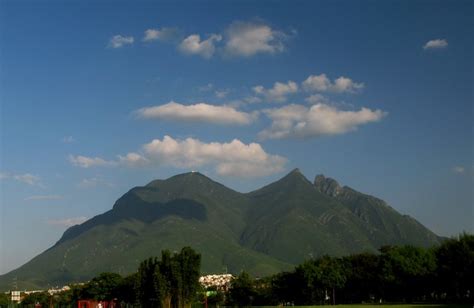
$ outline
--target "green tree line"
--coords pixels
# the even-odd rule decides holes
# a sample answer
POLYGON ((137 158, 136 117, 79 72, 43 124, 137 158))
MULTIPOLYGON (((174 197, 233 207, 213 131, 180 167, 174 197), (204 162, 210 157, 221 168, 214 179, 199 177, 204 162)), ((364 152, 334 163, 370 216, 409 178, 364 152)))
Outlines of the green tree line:
MULTIPOLYGON (((205 293, 199 283, 201 256, 191 248, 185 247, 178 253, 163 251, 160 258, 154 257, 143 261, 139 266, 137 272, 125 277, 112 273, 103 273, 83 285, 72 286, 71 290, 50 296, 47 292, 31 294, 23 300, 22 306, 31 308, 34 303, 39 303, 46 307, 53 303, 55 307, 69 307, 79 299, 114 300, 123 306, 179 308, 189 307, 193 304, 202 304, 206 300, 209 305, 252 306, 291 304, 298 305, 363 303, 410 303, 414 302, 437 303, 472 303, 474 298, 474 235, 463 234, 456 238, 446 240, 442 245, 431 248, 422 248, 410 246, 383 246, 378 253, 363 253, 342 257, 324 256, 308 260, 297 266, 292 271, 279 273, 270 277, 254 278, 242 271, 231 283, 230 289, 225 293, 214 289, 206 299, 205 293)), ((7 301, 0 295, 0 308, 7 301)))
POLYGON ((411 303, 415 302, 436 303, 461 303, 472 304, 474 300, 474 235, 462 234, 458 238, 446 240, 441 246, 430 248, 422 248, 410 246, 386 246, 381 248, 379 254, 364 253, 341 257, 333 257, 325 256, 309 260, 299 265, 292 272, 285 272, 261 279, 252 279, 245 273, 238 276, 234 281, 228 297, 228 304, 241 306, 290 304, 301 305, 329 304, 374 303, 411 303))

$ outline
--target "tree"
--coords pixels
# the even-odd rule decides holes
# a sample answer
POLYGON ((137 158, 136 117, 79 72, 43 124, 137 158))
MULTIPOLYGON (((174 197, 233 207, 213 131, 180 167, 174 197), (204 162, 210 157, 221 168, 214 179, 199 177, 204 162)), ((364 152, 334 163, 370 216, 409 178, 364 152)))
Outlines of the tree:
POLYGON ((0 308, 4 308, 8 307, 8 306, 10 303, 10 297, 6 294, 2 292, 0 292, 0 308))
POLYGON ((192 301, 196 296, 197 292, 200 288, 199 279, 200 275, 201 255, 195 252, 192 248, 188 247, 183 247, 180 253, 174 256, 174 260, 177 267, 176 273, 179 278, 180 284, 179 289, 179 298, 178 302, 181 304, 180 307, 190 307, 192 301))
POLYGON ((381 281, 383 285, 386 298, 390 300, 397 301, 401 300, 410 302, 416 299, 421 299, 429 295, 433 290, 432 284, 429 282, 433 280, 433 274, 436 268, 436 259, 432 250, 407 245, 398 247, 392 246, 388 246, 381 249, 382 254, 380 258, 380 265, 381 281))
POLYGON ((117 273, 109 273, 102 273, 97 277, 93 278, 89 283, 87 283, 83 290, 83 295, 85 298, 89 298, 101 301, 109 301, 114 299, 118 297, 118 288, 121 283, 123 278, 117 273))
POLYGON ((250 275, 244 271, 238 276, 232 280, 230 289, 229 290, 229 304, 236 306, 251 306, 253 302, 254 298, 256 294, 254 288, 254 282, 250 275))
POLYGON ((217 307, 223 305, 225 302, 225 296, 224 292, 217 290, 213 290, 215 291, 207 291, 208 295, 206 294, 207 300, 206 298, 208 306, 215 307, 217 307))
POLYGON ((168 250, 162 251, 161 261, 156 258, 149 258, 141 263, 137 275, 137 293, 140 304, 145 307, 190 307, 192 302, 195 298, 200 287, 199 280, 200 272, 201 256, 192 249, 188 247, 184 247, 179 253, 171 254, 168 250))
POLYGON ((22 306, 26 307, 30 306, 34 306, 35 304, 39 304, 44 307, 48 307, 50 304, 51 299, 51 295, 47 292, 38 292, 36 293, 32 293, 28 295, 22 300, 21 305, 22 306))
POLYGON ((347 278, 346 278, 343 266, 342 260, 337 258, 332 258, 328 256, 323 257, 315 261, 317 267, 316 271, 318 280, 326 291, 326 289, 332 290, 332 304, 335 305, 336 303, 336 289, 344 286, 347 278))
POLYGON ((320 274, 315 260, 309 260, 311 261, 306 261, 302 264, 296 267, 295 271, 296 285, 299 290, 299 295, 296 299, 295 305, 296 303, 298 305, 313 304, 317 303, 322 304, 324 299, 324 291, 322 286, 319 280, 320 274))
POLYGON ((123 278, 120 284, 118 285, 117 290, 117 298, 119 302, 128 304, 132 304, 136 303, 137 299, 137 284, 138 274, 134 273, 123 278))
POLYGON ((156 257, 154 258, 150 258, 142 262, 139 267, 137 275, 137 289, 138 299, 142 307, 148 307, 153 308, 162 306, 162 302, 164 295, 164 291, 165 281, 159 270, 158 261, 156 257))
POLYGON ((474 293, 474 235, 463 233, 457 238, 450 239, 444 242, 435 252, 438 263, 437 271, 438 277, 438 288, 440 292, 447 293, 448 299, 466 301, 472 300, 474 293))
POLYGON ((66 290, 55 294, 53 296, 53 303, 59 307, 69 307, 74 303, 73 296, 73 291, 71 288, 70 290, 66 290))
POLYGON ((164 279, 163 289, 163 296, 162 303, 163 307, 171 307, 172 294, 172 290, 178 288, 181 282, 177 281, 178 277, 176 277, 176 271, 171 254, 169 250, 162 251, 161 260, 159 264, 159 270, 164 279))
POLYGON ((273 305, 290 303, 299 304, 304 304, 305 302, 303 292, 305 291, 307 284, 306 280, 302 274, 301 268, 299 266, 296 271, 279 273, 275 275, 271 278, 271 297, 273 305), (298 272, 298 268, 300 269, 298 272))
POLYGON ((344 257, 343 260, 345 273, 347 280, 343 292, 343 300, 347 303, 357 303, 373 301, 377 298, 380 298, 380 287, 378 271, 379 263, 379 256, 371 253, 363 253, 344 257))

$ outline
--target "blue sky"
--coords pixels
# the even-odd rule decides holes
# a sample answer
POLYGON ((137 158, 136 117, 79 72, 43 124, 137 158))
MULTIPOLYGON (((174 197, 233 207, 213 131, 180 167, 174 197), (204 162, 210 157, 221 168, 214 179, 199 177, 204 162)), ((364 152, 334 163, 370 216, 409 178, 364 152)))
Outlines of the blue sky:
POLYGON ((279 178, 297 166, 311 180, 319 173, 335 178, 342 184, 382 198, 400 212, 414 217, 440 235, 451 236, 465 230, 473 233, 473 147, 473 4, 469 1, 202 1, 176 2, 135 1, 0 1, 0 99, 1 105, 0 194, 0 274, 13 269, 55 243, 68 226, 110 209, 116 199, 132 187, 183 172, 198 170, 238 191, 250 191, 279 178))

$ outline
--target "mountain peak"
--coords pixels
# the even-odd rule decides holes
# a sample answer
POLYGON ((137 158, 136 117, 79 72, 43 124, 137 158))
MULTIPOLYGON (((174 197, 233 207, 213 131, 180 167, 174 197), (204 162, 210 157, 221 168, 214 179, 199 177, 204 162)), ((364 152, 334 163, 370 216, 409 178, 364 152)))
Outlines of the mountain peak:
POLYGON ((336 196, 341 193, 343 188, 341 187, 337 181, 333 179, 320 174, 315 177, 314 184, 317 190, 325 194, 333 197, 336 196))
POLYGON ((297 173, 301 174, 301 172, 299 168, 294 168, 290 173, 290 174, 297 173))
POLYGON ((306 177, 303 174, 300 170, 299 168, 296 168, 291 171, 285 176, 280 180, 287 179, 285 180, 294 179, 303 180, 310 183, 306 177))
POLYGON ((206 179, 210 181, 212 181, 212 180, 203 174, 197 171, 190 171, 192 172, 188 172, 175 175, 164 180, 162 179, 157 179, 152 181, 145 186, 150 187, 157 187, 161 184, 166 181, 175 181, 180 179, 182 180, 186 180, 190 181, 200 179, 206 179))

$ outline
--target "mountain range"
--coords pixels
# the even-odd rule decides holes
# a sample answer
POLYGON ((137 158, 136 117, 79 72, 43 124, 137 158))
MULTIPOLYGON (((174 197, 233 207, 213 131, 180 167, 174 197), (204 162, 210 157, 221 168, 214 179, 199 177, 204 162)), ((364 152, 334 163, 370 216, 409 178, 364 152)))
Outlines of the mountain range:
POLYGON ((366 251, 375 253, 381 246, 407 244, 426 247, 438 244, 443 240, 410 216, 400 214, 382 200, 339 184, 336 180, 318 174, 312 183, 297 168, 279 180, 264 187, 249 193, 240 193, 212 180, 201 173, 193 172, 177 175, 165 180, 155 180, 144 186, 133 188, 116 201, 112 209, 85 222, 67 229, 57 243, 22 266, 0 277, 0 290, 11 290, 14 280, 19 289, 36 289, 89 280, 100 272, 108 271, 127 274, 135 271, 141 261, 151 256, 158 256, 163 249, 178 250, 184 246, 190 246, 202 254, 202 273, 238 273, 244 270, 256 276, 263 276, 290 269, 295 265, 307 259, 327 254, 337 256, 366 251))

